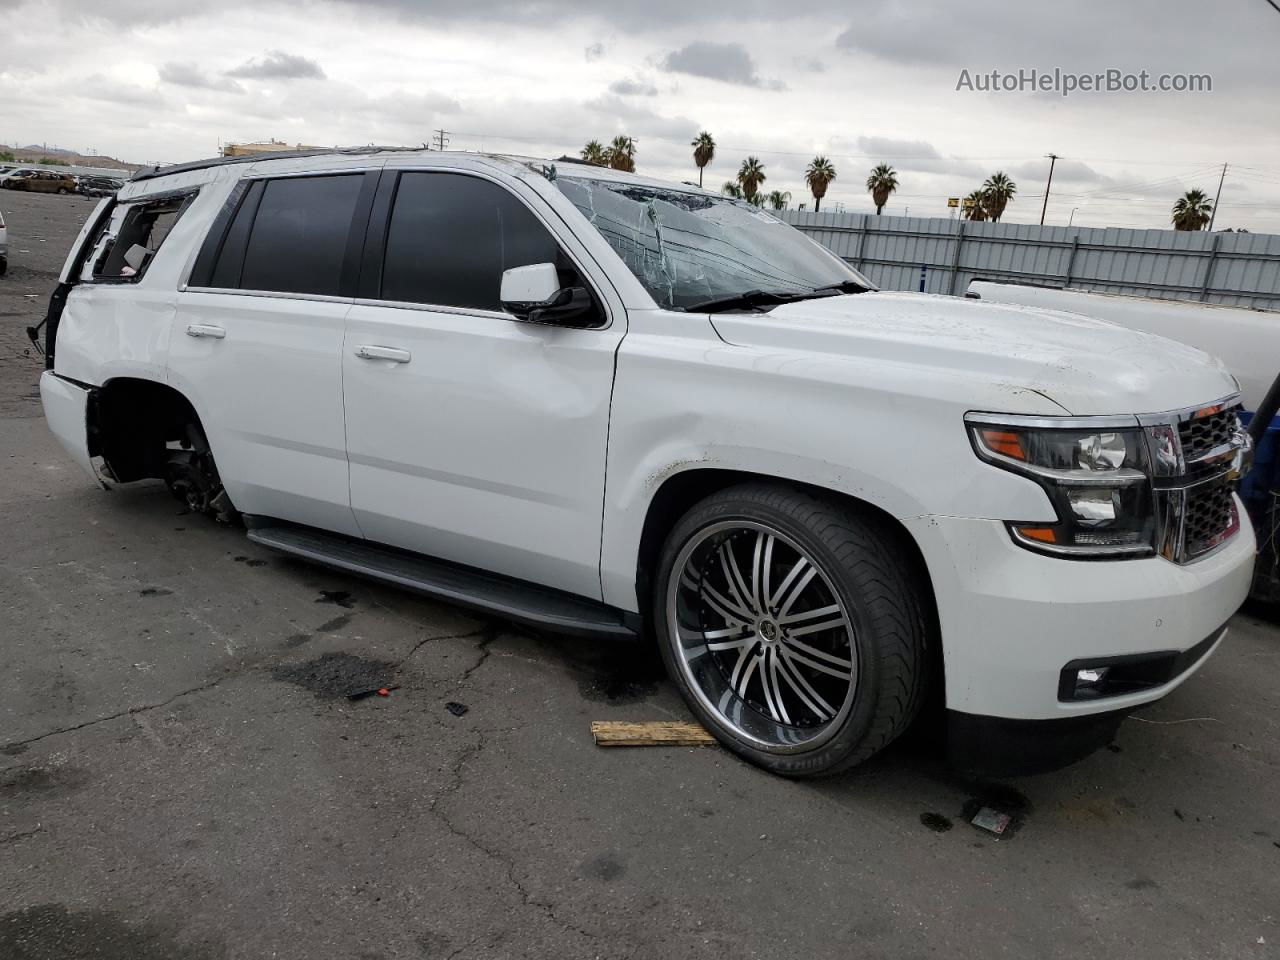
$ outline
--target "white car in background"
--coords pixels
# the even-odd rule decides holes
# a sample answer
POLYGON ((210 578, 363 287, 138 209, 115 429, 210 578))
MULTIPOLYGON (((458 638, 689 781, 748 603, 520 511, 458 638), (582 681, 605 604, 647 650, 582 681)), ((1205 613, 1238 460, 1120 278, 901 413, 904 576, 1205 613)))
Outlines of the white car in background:
POLYGON ((1206 661, 1249 588, 1255 545, 1234 489, 1251 447, 1237 417, 1237 384, 1217 360, 1168 340, 1076 316, 955 298, 883 292, 817 244, 758 208, 705 191, 577 163, 443 152, 371 150, 200 162, 144 172, 99 205, 72 250, 50 305, 41 391, 48 424, 73 458, 103 483, 162 478, 192 509, 246 524, 250 539, 297 556, 526 622, 611 639, 652 636, 693 713, 730 751, 791 777, 831 773, 869 758, 900 734, 930 696, 945 705, 958 762, 967 767, 1047 768, 1109 740, 1125 713, 1168 694, 1206 661))

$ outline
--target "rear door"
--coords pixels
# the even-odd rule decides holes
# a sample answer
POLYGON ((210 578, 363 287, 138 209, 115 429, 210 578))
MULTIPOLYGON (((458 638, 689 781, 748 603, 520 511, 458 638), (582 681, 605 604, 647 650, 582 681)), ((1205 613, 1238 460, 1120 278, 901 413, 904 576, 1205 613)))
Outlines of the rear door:
POLYGON ((353 510, 365 535, 373 540, 598 598, 600 537, 609 413, 616 349, 625 331, 625 315, 604 275, 546 203, 519 180, 454 171, 387 171, 375 205, 358 301, 349 316, 342 363, 353 510), (540 262, 557 262, 565 284, 587 284, 597 301, 596 329, 521 323, 500 309, 498 290, 503 269, 540 262))
POLYGON ((245 513, 279 518, 351 535, 359 535, 350 507, 341 384, 344 320, 352 302, 368 211, 376 184, 377 172, 339 170, 322 173, 241 181, 233 191, 197 257, 188 284, 180 294, 170 354, 170 381, 191 400, 202 420, 223 481, 235 507, 245 513))

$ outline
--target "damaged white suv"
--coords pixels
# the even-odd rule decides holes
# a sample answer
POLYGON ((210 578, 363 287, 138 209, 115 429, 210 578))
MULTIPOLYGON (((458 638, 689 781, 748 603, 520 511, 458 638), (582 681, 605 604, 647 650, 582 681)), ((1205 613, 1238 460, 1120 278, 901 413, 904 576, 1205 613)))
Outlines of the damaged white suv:
POLYGON ((1250 451, 1236 415, 1236 384, 1219 363, 1189 347, 1076 316, 934 296, 882 292, 812 240, 750 205, 698 190, 574 163, 424 151, 365 151, 204 162, 143 172, 98 207, 69 257, 47 319, 42 397, 49 425, 73 457, 104 483, 162 478, 194 508, 246 525, 250 539, 297 556, 535 624, 616 639, 651 632, 691 709, 728 749, 783 775, 828 774, 870 757, 901 733, 931 693, 943 704, 960 761, 1048 768, 1107 740, 1124 714, 1173 690, 1213 651, 1249 587, 1255 542, 1233 489, 1250 451))

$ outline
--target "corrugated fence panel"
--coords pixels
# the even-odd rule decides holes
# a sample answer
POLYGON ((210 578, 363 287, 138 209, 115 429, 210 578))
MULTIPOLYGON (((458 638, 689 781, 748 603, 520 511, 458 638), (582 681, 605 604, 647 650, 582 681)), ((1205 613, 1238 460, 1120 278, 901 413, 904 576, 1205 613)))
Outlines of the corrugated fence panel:
POLYGON ((1075 228, 923 218, 783 210, 776 215, 810 235, 886 289, 921 290, 944 294, 962 295, 971 280, 977 278, 1161 298, 1184 299, 1256 308, 1280 309, 1280 235, 1213 233, 1111 228, 1075 228))

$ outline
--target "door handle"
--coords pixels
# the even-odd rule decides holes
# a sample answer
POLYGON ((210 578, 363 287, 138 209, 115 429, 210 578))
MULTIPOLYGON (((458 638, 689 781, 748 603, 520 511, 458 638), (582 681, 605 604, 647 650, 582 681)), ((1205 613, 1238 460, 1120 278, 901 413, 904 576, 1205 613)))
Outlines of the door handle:
POLYGON ((186 331, 187 335, 196 338, 205 338, 222 339, 226 337, 226 332, 224 328, 219 326, 206 324, 192 323, 187 326, 186 331))
POLYGON ((407 363, 411 361, 411 355, 409 351, 396 348, 373 345, 361 345, 356 348, 355 355, 363 359, 378 360, 386 360, 398 363, 407 363))

